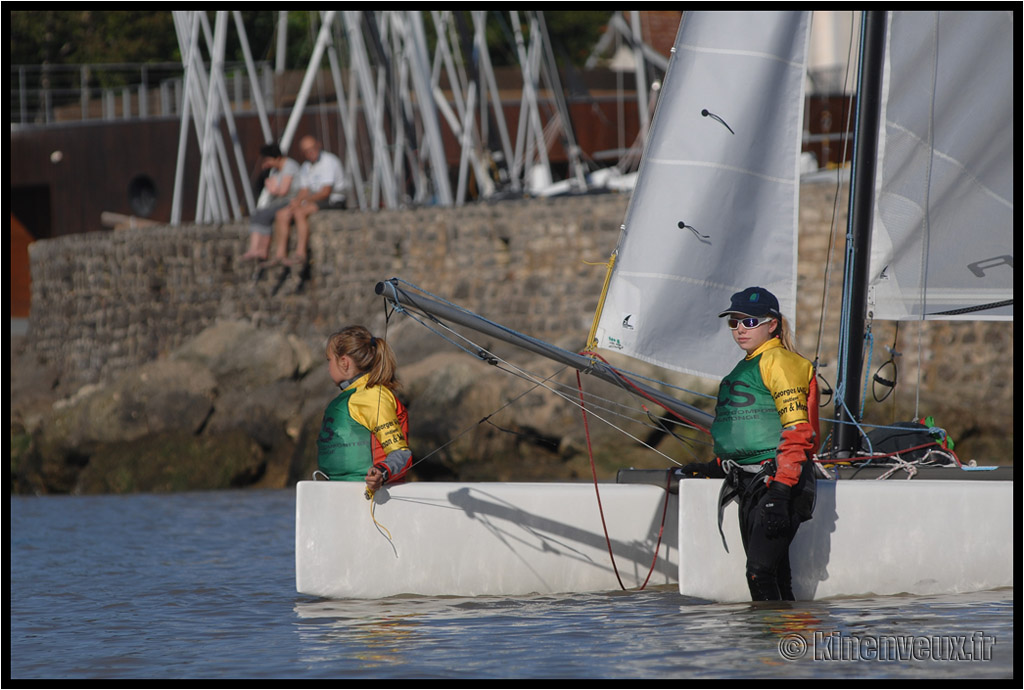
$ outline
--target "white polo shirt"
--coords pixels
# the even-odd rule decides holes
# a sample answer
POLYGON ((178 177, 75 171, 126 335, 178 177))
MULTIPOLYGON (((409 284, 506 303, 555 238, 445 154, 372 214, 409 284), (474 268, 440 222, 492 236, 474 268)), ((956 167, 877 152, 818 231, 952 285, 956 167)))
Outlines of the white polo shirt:
POLYGON ((321 151, 316 162, 304 162, 300 171, 301 186, 313 192, 319 191, 325 186, 330 186, 332 190, 328 200, 332 204, 344 202, 346 182, 341 162, 337 156, 329 152, 321 151))

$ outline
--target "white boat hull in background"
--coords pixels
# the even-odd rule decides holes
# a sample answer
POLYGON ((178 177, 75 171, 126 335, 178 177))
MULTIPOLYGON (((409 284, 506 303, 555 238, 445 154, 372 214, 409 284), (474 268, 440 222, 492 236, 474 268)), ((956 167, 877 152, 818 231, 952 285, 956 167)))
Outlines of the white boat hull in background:
MULTIPOLYGON (((363 494, 363 483, 306 481, 297 484, 296 533, 296 586, 299 593, 328 598, 377 598, 401 594, 479 596, 614 590, 620 587, 609 553, 593 483, 410 483, 387 488, 375 496, 374 516, 363 494)), ((649 586, 676 583, 677 573, 677 496, 670 494, 666 511, 664 489, 648 485, 601 484, 600 497, 619 575, 625 588, 640 588, 650 571, 663 522, 665 531, 649 586)))
MULTIPOLYGON (((862 480, 818 481, 814 518, 801 525, 791 549, 794 595, 801 600, 861 595, 961 593, 1013 586, 1014 562, 1013 481, 895 480, 882 481, 862 480)), ((679 494, 680 553, 679 586, 681 594, 723 602, 749 601, 749 593, 745 581, 745 559, 739 532, 736 503, 727 506, 722 525, 728 549, 727 553, 717 526, 717 503, 721 480, 697 480, 680 481, 679 494)))

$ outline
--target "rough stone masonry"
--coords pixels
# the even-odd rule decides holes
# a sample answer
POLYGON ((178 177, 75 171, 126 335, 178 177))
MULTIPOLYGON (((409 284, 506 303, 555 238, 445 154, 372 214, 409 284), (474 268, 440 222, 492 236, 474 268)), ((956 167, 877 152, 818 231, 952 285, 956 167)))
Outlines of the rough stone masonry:
MULTIPOLYGON (((516 330, 568 348, 582 348, 595 311, 609 255, 615 246, 628 203, 628 195, 599 195, 476 203, 462 207, 370 212, 323 212, 313 217, 308 272, 292 271, 281 281, 281 268, 263 270, 241 260, 248 234, 247 224, 160 226, 66 236, 31 244, 32 303, 28 339, 40 358, 61 371, 61 385, 70 391, 164 356, 217 321, 241 321, 295 335, 319 352, 328 333, 347 323, 365 323, 379 332, 386 326, 382 299, 373 294, 375 283, 395 276, 516 330)), ((872 406, 879 424, 908 418, 916 411, 933 415, 955 435, 999 434, 1013 444, 1013 328, 1011 323, 935 322, 900 326, 872 323, 871 375, 891 355, 884 347, 896 345, 900 387, 896 396, 872 406)), ((807 183, 801 189, 797 341, 803 355, 819 360, 821 374, 832 383, 847 190, 833 183, 807 183)), ((395 342, 403 364, 446 346, 421 334, 395 342)))

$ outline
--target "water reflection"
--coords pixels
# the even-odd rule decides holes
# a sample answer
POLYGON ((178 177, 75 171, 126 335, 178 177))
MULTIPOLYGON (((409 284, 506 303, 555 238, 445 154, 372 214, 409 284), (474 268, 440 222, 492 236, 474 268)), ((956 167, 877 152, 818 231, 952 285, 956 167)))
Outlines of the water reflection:
POLYGON ((1002 634, 1000 654, 986 664, 969 668, 974 677, 997 677, 1011 672, 1014 640, 1006 625, 1012 613, 1012 592, 981 593, 975 597, 885 597, 760 605, 713 603, 682 596, 673 587, 656 587, 646 591, 612 592, 561 596, 449 598, 399 597, 378 600, 300 601, 294 606, 303 661, 392 677, 501 678, 519 677, 644 678, 873 677, 936 677, 965 672, 964 665, 815 659, 813 644, 832 635, 932 634, 941 628, 947 636, 960 632, 956 614, 971 606, 973 627, 978 625, 977 613, 987 611, 1002 634))

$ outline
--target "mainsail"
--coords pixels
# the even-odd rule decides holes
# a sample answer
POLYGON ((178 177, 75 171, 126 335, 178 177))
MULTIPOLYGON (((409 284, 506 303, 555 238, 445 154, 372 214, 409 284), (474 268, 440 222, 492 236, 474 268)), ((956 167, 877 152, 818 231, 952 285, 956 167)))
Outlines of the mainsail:
POLYGON ((889 14, 880 133, 871 252, 869 309, 880 319, 1013 319, 1013 292, 1015 119, 1014 108, 1014 19, 1012 11, 946 12, 907 11, 889 14))
POLYGON ((683 17, 615 257, 614 268, 595 332, 595 345, 664 367, 714 379, 723 377, 735 363, 739 352, 717 314, 728 305, 732 294, 752 284, 767 288, 778 296, 784 314, 794 314, 799 176, 807 47, 811 12, 743 12, 685 12, 683 17))

